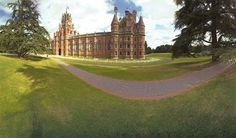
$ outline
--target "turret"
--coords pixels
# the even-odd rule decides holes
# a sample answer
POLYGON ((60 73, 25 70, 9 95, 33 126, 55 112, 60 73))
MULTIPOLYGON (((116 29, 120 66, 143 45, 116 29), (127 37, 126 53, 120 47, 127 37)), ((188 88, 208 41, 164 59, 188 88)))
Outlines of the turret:
POLYGON ((111 57, 115 59, 118 59, 118 55, 119 57, 118 52, 119 54, 118 45, 118 34, 119 26, 119 22, 117 17, 118 9, 116 6, 114 9, 114 15, 111 26, 111 31, 112 33, 111 38, 112 36, 111 41, 112 48, 111 51, 112 49, 111 57))
POLYGON ((135 21, 136 24, 137 11, 135 10, 133 10, 132 14, 135 21))
POLYGON ((144 23, 143 18, 141 15, 138 23, 138 31, 139 35, 138 36, 139 42, 138 46, 139 44, 138 51, 138 58, 144 59, 145 57, 145 25, 144 23))
POLYGON ((138 23, 139 32, 142 34, 145 34, 145 25, 143 19, 143 17, 141 15, 138 23))
POLYGON ((125 16, 128 16, 130 13, 129 9, 127 8, 125 11, 125 16))
POLYGON ((111 25, 111 31, 114 32, 118 32, 119 24, 119 23, 117 15, 118 9, 116 6, 114 9, 114 14, 115 12, 111 25))

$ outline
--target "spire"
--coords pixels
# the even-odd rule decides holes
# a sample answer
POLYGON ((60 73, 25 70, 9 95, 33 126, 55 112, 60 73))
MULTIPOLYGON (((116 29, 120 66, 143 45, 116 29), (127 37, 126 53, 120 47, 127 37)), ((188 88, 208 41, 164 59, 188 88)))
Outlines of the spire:
POLYGON ((141 15, 138 23, 138 24, 142 26, 145 26, 143 19, 143 17, 141 15))
POLYGON ((66 8, 66 14, 69 9, 68 5, 66 8))
POLYGON ((118 21, 117 14, 115 14, 112 21, 112 24, 118 24, 118 21))
POLYGON ((112 22, 112 24, 118 24, 118 17, 117 19, 118 8, 116 6, 114 9, 114 14, 115 12, 112 22))
POLYGON ((114 9, 114 13, 117 14, 118 13, 118 9, 115 5, 114 9))
POLYGON ((125 13, 126 17, 127 16, 131 13, 130 12, 129 8, 126 8, 125 13))

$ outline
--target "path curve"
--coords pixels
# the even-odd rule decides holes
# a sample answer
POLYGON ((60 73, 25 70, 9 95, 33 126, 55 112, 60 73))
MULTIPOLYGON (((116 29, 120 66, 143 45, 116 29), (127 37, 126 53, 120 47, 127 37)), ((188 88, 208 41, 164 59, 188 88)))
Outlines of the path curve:
POLYGON ((215 76, 225 71, 231 65, 221 64, 217 64, 213 65, 210 67, 203 69, 199 71, 195 71, 192 73, 184 75, 170 79, 163 80, 149 81, 144 81, 140 82, 138 81, 118 80, 90 73, 86 71, 77 68, 71 65, 65 63, 58 59, 55 59, 59 65, 66 69, 67 70, 74 75, 78 77, 87 83, 95 87, 111 94, 125 98, 132 99, 158 99, 179 94, 189 89, 197 86, 215 76))

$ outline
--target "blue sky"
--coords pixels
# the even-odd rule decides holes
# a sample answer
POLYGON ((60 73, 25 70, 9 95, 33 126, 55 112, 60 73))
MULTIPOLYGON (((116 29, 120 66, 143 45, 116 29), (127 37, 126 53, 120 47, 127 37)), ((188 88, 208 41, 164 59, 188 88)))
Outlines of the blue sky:
MULTIPOLYGON (((119 9, 119 13, 122 15, 124 15, 124 11, 127 9, 133 9, 139 12, 143 11, 142 10, 142 7, 138 5, 136 5, 136 3, 132 1, 124 0, 107 0, 107 3, 113 6, 117 6, 119 9)), ((112 10, 110 13, 111 13, 114 11, 112 10)))
MULTIPOLYGON (((143 15, 146 28, 146 38, 148 45, 154 48, 159 45, 166 44, 173 44, 172 39, 180 32, 174 30, 174 14, 177 8, 172 0, 95 0, 38 0, 40 4, 39 6, 39 10, 41 14, 41 23, 50 33, 52 37, 53 34, 58 28, 60 22, 61 16, 65 11, 67 6, 69 7, 69 11, 72 15, 72 19, 76 29, 80 34, 87 33, 99 32, 104 31, 110 31, 110 26, 113 15, 114 6, 117 6, 119 10, 119 16, 123 16, 126 9, 134 10, 138 10, 138 16, 143 15)), ((0 24, 4 24, 11 14, 10 9, 6 8, 6 4, 16 0, 0 0, 0 24)))

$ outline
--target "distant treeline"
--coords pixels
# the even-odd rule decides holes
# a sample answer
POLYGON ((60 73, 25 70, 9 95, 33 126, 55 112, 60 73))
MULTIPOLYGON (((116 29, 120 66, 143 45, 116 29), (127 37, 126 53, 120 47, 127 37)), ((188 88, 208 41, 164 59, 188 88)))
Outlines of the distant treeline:
MULTIPOLYGON (((147 43, 146 45, 146 54, 155 53, 172 53, 173 49, 173 45, 169 45, 169 44, 157 46, 157 47, 153 49, 153 48, 147 46, 147 43)), ((209 46, 205 46, 199 45, 197 46, 190 46, 189 49, 191 53, 196 54, 210 54, 211 48, 209 46)))

